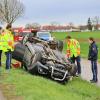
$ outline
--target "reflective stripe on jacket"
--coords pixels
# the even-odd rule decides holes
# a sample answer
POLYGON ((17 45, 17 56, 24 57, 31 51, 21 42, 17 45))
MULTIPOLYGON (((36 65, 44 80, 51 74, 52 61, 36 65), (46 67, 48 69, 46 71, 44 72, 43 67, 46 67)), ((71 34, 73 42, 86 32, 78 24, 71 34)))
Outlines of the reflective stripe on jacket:
POLYGON ((74 39, 70 39, 67 43, 67 55, 71 57, 73 57, 73 55, 76 57, 80 55, 80 45, 78 41, 74 39))
POLYGON ((4 30, 4 32, 2 34, 3 41, 3 45, 2 50, 5 51, 3 52, 14 51, 14 38, 12 32, 8 30, 4 30))
POLYGON ((2 50, 2 46, 3 44, 2 39, 2 35, 0 33, 0 50, 2 50))

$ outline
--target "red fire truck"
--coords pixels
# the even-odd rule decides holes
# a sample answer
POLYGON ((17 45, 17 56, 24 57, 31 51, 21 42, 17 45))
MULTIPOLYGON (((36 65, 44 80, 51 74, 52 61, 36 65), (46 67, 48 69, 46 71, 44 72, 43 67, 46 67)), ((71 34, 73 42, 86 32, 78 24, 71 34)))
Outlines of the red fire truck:
POLYGON ((15 42, 20 41, 21 41, 26 34, 30 34, 32 32, 30 31, 34 29, 25 29, 21 27, 18 28, 13 28, 14 34, 14 38, 15 42))

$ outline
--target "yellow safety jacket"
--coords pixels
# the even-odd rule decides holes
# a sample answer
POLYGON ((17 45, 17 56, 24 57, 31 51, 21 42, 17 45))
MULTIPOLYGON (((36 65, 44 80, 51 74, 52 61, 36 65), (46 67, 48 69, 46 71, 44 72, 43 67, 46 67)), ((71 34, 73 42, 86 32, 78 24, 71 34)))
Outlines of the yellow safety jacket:
POLYGON ((3 42, 2 49, 4 52, 13 51, 14 51, 14 38, 12 32, 8 30, 4 30, 4 32, 2 34, 2 38, 3 42))
POLYGON ((74 39, 70 39, 67 43, 67 55, 68 57, 72 57, 75 56, 76 57, 80 55, 80 45, 78 41, 74 39))
POLYGON ((0 34, 0 50, 2 50, 2 42, 3 44, 2 39, 2 34, 0 34))

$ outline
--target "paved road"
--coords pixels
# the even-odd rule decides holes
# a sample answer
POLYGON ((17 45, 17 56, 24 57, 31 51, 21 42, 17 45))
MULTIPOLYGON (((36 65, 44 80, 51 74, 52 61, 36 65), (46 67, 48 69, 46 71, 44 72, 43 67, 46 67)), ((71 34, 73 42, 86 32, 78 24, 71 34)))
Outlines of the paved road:
MULTIPOLYGON (((90 81, 90 79, 92 79, 91 65, 91 62, 87 60, 83 59, 82 59, 81 63, 82 67, 82 75, 81 75, 83 79, 84 79, 88 81, 90 81)), ((97 85, 99 85, 100 87, 100 63, 98 63, 98 81, 97 85)))

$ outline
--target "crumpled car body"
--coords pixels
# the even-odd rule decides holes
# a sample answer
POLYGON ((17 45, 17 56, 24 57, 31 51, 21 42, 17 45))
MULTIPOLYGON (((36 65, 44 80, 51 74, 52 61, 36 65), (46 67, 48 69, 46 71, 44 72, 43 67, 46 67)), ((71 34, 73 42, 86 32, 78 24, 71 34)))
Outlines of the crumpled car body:
POLYGON ((13 58, 23 63, 25 69, 30 73, 34 75, 35 74, 47 77, 59 82, 64 82, 69 80, 70 78, 71 77, 75 75, 77 70, 77 69, 76 65, 72 64, 69 62, 67 60, 65 56, 57 47, 59 47, 58 45, 55 49, 51 49, 49 44, 51 43, 47 43, 47 42, 37 38, 32 37, 30 42, 30 39, 25 37, 25 39, 28 41, 24 41, 24 44, 23 42, 19 42, 15 47, 15 51, 13 53, 13 58))

